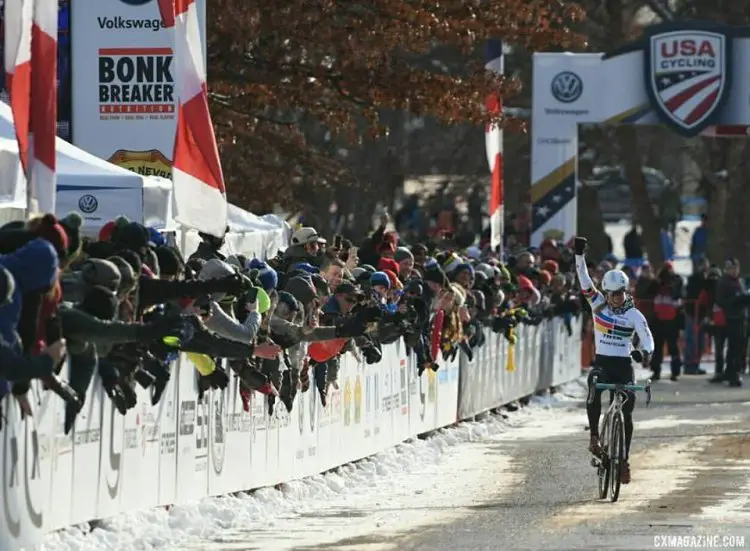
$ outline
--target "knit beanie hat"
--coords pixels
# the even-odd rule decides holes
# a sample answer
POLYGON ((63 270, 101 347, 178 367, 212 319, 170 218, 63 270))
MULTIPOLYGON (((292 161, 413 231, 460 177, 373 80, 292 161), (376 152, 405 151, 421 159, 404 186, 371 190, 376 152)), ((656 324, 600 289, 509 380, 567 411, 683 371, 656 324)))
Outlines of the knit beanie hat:
POLYGON ((559 273, 559 263, 554 260, 544 260, 541 265, 541 269, 545 270, 549 272, 554 275, 559 273))
POLYGON ((71 212, 62 219, 60 220, 60 224, 64 230, 68 239, 67 257, 71 260, 78 256, 82 248, 82 242, 80 234, 80 229, 83 223, 82 217, 76 212, 71 212))
POLYGON ((303 305, 309 305, 316 297, 316 290, 310 277, 296 276, 289 279, 284 290, 290 294, 303 305))
POLYGON ((394 260, 386 257, 381 257, 378 264, 378 271, 384 271, 389 270, 393 272, 398 275, 400 271, 400 267, 398 263, 394 260))
POLYGON ((433 267, 425 270, 424 277, 425 282, 431 282, 439 284, 441 287, 445 287, 449 283, 446 274, 437 266, 433 267))
POLYGON ((118 290, 118 293, 123 294, 128 294, 135 288, 136 282, 136 277, 132 266, 121 257, 119 256, 113 256, 107 260, 116 266, 120 275, 120 282, 118 290))
POLYGON ((295 312, 299 311, 300 305, 293 295, 286 291, 278 291, 278 300, 279 304, 285 304, 290 311, 295 312))
POLYGON ((140 278, 142 274, 143 268, 143 263, 140 257, 134 252, 130 250, 124 249, 118 252, 117 256, 121 258, 129 264, 134 272, 134 276, 136 280, 140 278))
POLYGON ((390 290, 391 286, 391 282, 387 274, 381 271, 377 271, 370 275, 370 283, 373 287, 378 285, 383 286, 390 290))
POLYGON ((117 228, 113 238, 123 248, 138 252, 147 247, 149 242, 149 237, 147 229, 143 225, 136 222, 129 222, 129 223, 117 228))
POLYGON ((278 275, 276 271, 272 268, 266 266, 265 268, 259 271, 257 279, 264 290, 269 291, 276 288, 278 284, 278 275))
POLYGON ((48 241, 55 249, 62 265, 67 259, 68 253, 69 241, 66 233, 62 226, 53 214, 46 214, 40 218, 29 221, 29 228, 33 234, 48 241))
POLYGON ((474 277, 474 269, 472 265, 468 263, 461 263, 456 266, 454 271, 455 275, 457 275, 462 271, 468 271, 472 278, 474 277))
POLYGON ((98 240, 104 242, 111 241, 116 226, 114 221, 109 221, 101 228, 98 234, 98 240))
POLYGON ((160 275, 165 276, 176 276, 182 271, 183 265, 179 256, 173 247, 165 246, 159 246, 154 249, 154 252, 158 261, 160 275))
POLYGON ((122 276, 117 265, 108 260, 91 258, 84 263, 81 268, 81 275, 83 283, 88 287, 102 287, 108 289, 114 293, 120 288, 122 276))
POLYGON ((407 248, 402 246, 397 248, 394 257, 395 262, 400 262, 404 260, 410 259, 414 260, 414 256, 411 251, 407 248))

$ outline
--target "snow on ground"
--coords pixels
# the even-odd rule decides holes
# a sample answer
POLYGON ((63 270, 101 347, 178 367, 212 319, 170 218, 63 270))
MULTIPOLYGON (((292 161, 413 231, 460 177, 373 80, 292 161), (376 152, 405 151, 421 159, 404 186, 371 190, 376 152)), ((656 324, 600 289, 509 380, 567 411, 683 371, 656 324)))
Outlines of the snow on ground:
POLYGON ((461 508, 513 490, 522 480, 522 475, 515 471, 510 457, 495 450, 499 441, 532 439, 581 431, 587 423, 580 409, 572 408, 584 394, 585 385, 582 379, 565 385, 554 395, 533 398, 530 406, 504 415, 488 415, 481 419, 439 431, 427 439, 410 441, 368 459, 342 467, 332 472, 285 484, 278 489, 268 488, 233 496, 207 498, 197 503, 124 514, 101 522, 93 531, 87 525, 69 528, 49 535, 41 547, 41 551, 150 550, 188 551, 199 550, 225 551, 247 549, 279 550, 301 545, 319 545, 385 531, 395 533, 418 526, 443 522, 460 515, 461 508))

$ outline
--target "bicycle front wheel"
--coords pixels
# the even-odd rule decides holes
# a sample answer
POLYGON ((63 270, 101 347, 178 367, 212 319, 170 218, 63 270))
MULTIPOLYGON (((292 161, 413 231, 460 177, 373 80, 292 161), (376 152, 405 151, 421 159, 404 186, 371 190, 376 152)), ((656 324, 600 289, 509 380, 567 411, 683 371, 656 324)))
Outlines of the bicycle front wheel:
POLYGON ((625 441, 624 418, 621 411, 613 417, 612 429, 610 433, 611 437, 611 441, 609 453, 610 455, 610 481, 611 487, 610 498, 612 502, 616 502, 619 497, 621 482, 621 467, 625 457, 625 441))
POLYGON ((605 454, 603 454, 599 460, 599 464, 597 469, 598 479, 598 491, 600 499, 606 499, 607 496, 610 478, 610 462, 605 454))
POLYGON ((597 471, 598 479, 598 493, 600 499, 606 499, 609 487, 611 473, 607 442, 610 432, 608 426, 607 417, 605 417, 602 429, 602 437, 601 441, 602 452, 598 460, 598 467, 597 471))

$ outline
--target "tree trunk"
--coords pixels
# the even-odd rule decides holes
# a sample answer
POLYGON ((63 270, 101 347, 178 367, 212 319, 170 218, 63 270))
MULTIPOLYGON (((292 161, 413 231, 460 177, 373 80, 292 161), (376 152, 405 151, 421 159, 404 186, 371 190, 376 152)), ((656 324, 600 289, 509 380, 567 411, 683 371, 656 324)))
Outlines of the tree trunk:
POLYGON ((607 253, 608 245, 597 192, 595 188, 583 185, 578 190, 578 216, 577 223, 578 233, 588 239, 588 254, 593 258, 602 259, 607 253))
POLYGON ((649 198, 637 147, 636 127, 630 125, 623 125, 618 128, 616 133, 631 194, 631 202, 634 218, 641 227, 646 251, 650 264, 655 267, 661 266, 664 260, 661 244, 659 220, 655 214, 649 198))
POLYGON ((747 215, 747 205, 750 198, 750 189, 747 185, 746 176, 748 167, 746 157, 750 152, 750 148, 745 140, 733 140, 730 144, 726 167, 728 171, 728 184, 725 188, 726 202, 724 216, 714 220, 712 227, 717 231, 723 234, 726 246, 723 250, 724 254, 716 259, 721 263, 728 255, 737 258, 744 267, 750 265, 750 219, 747 215))

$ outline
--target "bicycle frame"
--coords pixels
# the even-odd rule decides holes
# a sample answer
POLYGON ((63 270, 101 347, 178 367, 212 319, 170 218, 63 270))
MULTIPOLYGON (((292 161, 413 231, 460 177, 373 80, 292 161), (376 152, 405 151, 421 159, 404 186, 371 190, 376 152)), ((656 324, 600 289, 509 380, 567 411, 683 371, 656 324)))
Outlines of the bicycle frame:
MULTIPOLYGON (((598 377, 592 379, 592 386, 597 390, 608 390, 616 392, 614 398, 605 412, 600 434, 600 439, 606 449, 608 441, 608 430, 614 416, 622 412, 622 408, 629 398, 626 391, 645 391, 647 396, 646 406, 650 405, 651 397, 651 385, 649 380, 646 385, 624 384, 615 384, 597 383, 598 377)), ((595 399, 590 391, 589 404, 595 399)))
POLYGON ((623 405, 630 399, 626 391, 645 391, 647 395, 646 405, 650 405, 651 397, 651 381, 647 381, 646 385, 624 384, 614 384, 598 383, 598 377, 594 376, 591 381, 587 403, 591 404, 595 398, 595 391, 609 390, 615 393, 609 406, 604 414, 600 434, 602 454, 596 458, 592 459, 592 465, 597 467, 599 475, 599 497, 603 499, 607 493, 607 486, 611 483, 612 494, 610 499, 614 502, 618 499, 620 488, 620 477, 619 472, 620 462, 626 460, 627 450, 623 449, 623 437, 622 427, 624 415, 622 411, 623 405), (616 419, 620 425, 620 429, 612 433, 616 419))

